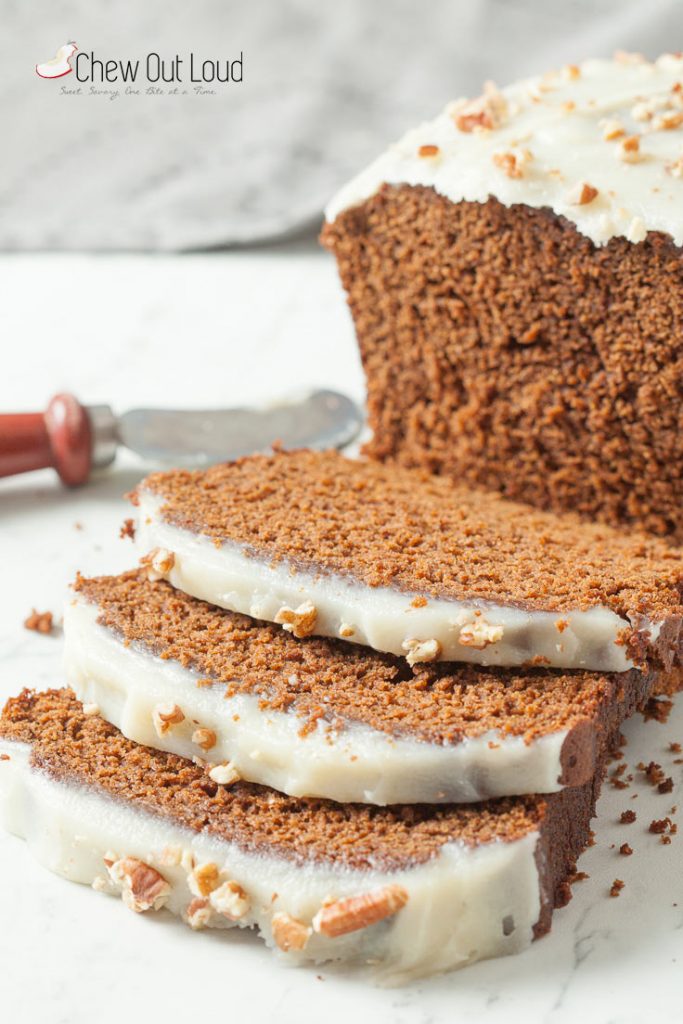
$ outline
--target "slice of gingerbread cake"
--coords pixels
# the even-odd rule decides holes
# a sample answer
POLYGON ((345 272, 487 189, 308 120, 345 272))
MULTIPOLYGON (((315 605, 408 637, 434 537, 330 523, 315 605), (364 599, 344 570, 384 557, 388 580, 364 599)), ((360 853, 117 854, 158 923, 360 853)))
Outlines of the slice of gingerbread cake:
POLYGON ((630 524, 683 541, 683 59, 670 53, 651 63, 638 55, 619 54, 612 60, 592 60, 499 89, 489 82, 478 99, 453 102, 439 117, 411 131, 337 194, 329 206, 322 241, 335 255, 353 316, 367 379, 369 420, 374 435, 365 450, 374 457, 406 466, 420 467, 545 508, 573 511, 614 524, 630 524))
POLYGON ((548 792, 586 783, 594 776, 604 741, 632 711, 648 699, 656 676, 634 669, 618 674, 575 672, 538 668, 502 670, 452 664, 407 666, 406 660, 326 638, 297 639, 276 625, 221 610, 176 591, 165 582, 150 582, 141 570, 114 577, 76 580, 74 600, 64 609, 65 667, 68 683, 87 707, 95 709, 133 741, 172 752, 294 796, 312 796, 370 804, 470 802, 498 796, 548 792))
POLYGON ((625 671, 634 666, 670 670, 683 646, 683 558, 663 540, 614 528, 581 523, 577 517, 544 512, 420 472, 345 457, 335 452, 295 451, 255 456, 193 472, 180 470, 153 474, 140 484, 132 498, 139 507, 137 542, 148 572, 179 589, 221 607, 277 623, 297 638, 315 634, 334 637, 405 657, 410 665, 443 660, 503 666, 540 665, 601 671, 625 671))
POLYGON ((105 893, 120 894, 128 907, 140 913, 166 908, 195 928, 253 927, 287 961, 372 963, 377 971, 392 982, 447 970, 481 959, 519 951, 549 930, 553 907, 566 904, 576 859, 589 840, 589 825, 599 785, 595 782, 546 797, 531 796, 442 808, 420 805, 386 808, 294 798, 245 782, 222 783, 216 772, 170 754, 134 744, 66 690, 22 694, 8 702, 0 719, 0 807, 8 829, 25 838, 39 859, 53 871, 105 893))

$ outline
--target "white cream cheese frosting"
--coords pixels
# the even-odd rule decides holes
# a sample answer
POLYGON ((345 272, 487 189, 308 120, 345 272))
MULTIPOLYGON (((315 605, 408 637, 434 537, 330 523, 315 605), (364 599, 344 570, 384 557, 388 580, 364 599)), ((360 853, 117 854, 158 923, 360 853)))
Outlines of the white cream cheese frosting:
POLYGON ((683 56, 665 54, 652 63, 637 55, 618 54, 612 60, 592 60, 510 85, 499 92, 490 83, 478 100, 451 103, 439 117, 412 130, 337 193, 326 210, 327 221, 374 195, 383 183, 429 186, 453 202, 483 202, 493 196, 506 206, 517 204, 549 209, 566 218, 598 246, 620 235, 633 242, 643 241, 648 231, 666 232, 679 247, 683 243, 683 56))
POLYGON ((199 675, 170 659, 158 657, 135 644, 124 644, 113 631, 98 623, 98 606, 79 599, 67 604, 64 614, 66 680, 83 703, 92 705, 130 740, 188 758, 199 757, 211 764, 231 763, 242 778, 272 787, 291 796, 317 796, 344 802, 361 802, 374 804, 470 802, 493 797, 560 790, 561 754, 567 733, 564 729, 526 742, 524 737, 503 735, 494 729, 478 737, 447 744, 417 741, 353 723, 336 732, 323 717, 312 731, 302 732, 302 721, 295 711, 279 712, 263 707, 258 695, 239 693, 226 697, 225 685, 198 686, 199 675), (155 708, 169 705, 179 708, 183 719, 160 732, 155 724, 155 708), (201 729, 210 729, 216 742, 206 751, 194 738, 201 729))
MULTIPOLYGON (((532 610, 480 600, 460 601, 432 597, 425 605, 415 606, 415 595, 387 587, 372 587, 343 577, 302 572, 283 561, 272 564, 245 553, 237 544, 223 543, 219 548, 208 538, 168 523, 160 512, 163 500, 144 489, 140 490, 136 543, 143 558, 157 548, 172 555, 159 574, 181 591, 220 607, 272 622, 282 621, 282 612, 314 607, 316 635, 339 638, 410 659, 469 662, 488 666, 520 666, 537 659, 552 667, 618 672, 634 667, 619 636, 631 623, 604 606, 560 613, 532 610)), ((655 642, 659 628, 651 626, 650 641, 655 642)))
POLYGON ((113 894, 121 893, 128 905, 141 911, 140 895, 126 887, 126 866, 137 865, 158 881, 152 908, 163 907, 197 927, 254 927, 283 960, 291 963, 341 961, 357 964, 371 963, 379 978, 391 984, 456 968, 477 960, 517 952, 529 945, 542 906, 535 854, 539 836, 536 831, 509 842, 492 841, 474 848, 455 842, 447 843, 429 862, 403 870, 355 870, 317 861, 298 863, 274 856, 247 852, 234 843, 178 826, 167 818, 149 814, 87 788, 56 780, 30 766, 28 745, 0 740, 0 815, 9 831, 27 840, 33 854, 47 868, 70 880, 113 894), (388 891, 401 893, 401 909, 376 923, 333 938, 322 930, 320 922, 323 905, 361 896, 377 897, 388 891), (306 947, 282 951, 282 928, 293 922, 306 947))

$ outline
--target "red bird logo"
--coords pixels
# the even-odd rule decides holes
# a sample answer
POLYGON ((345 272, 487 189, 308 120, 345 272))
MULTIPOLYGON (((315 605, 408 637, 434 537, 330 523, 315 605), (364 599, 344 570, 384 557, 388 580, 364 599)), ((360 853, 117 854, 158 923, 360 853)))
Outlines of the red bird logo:
POLYGON ((54 58, 43 63, 37 64, 35 70, 40 77, 49 79, 62 77, 72 72, 71 60, 78 48, 75 42, 72 41, 65 44, 59 48, 54 58))

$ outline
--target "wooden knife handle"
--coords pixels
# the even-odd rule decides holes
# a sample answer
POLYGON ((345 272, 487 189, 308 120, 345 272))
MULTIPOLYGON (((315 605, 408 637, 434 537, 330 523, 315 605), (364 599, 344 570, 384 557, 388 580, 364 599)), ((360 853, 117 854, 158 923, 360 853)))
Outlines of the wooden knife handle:
POLYGON ((85 482, 90 474, 92 462, 92 433, 90 419, 86 410, 73 395, 64 393, 53 396, 44 413, 0 414, 0 476, 7 476, 53 466, 66 486, 76 486, 85 482))

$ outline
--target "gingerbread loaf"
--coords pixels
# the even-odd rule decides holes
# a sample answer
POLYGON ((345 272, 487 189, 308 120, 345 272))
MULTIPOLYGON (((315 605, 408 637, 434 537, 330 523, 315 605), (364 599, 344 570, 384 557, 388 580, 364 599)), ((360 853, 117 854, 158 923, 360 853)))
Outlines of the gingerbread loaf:
POLYGON ((387 462, 426 469, 545 508, 575 511, 589 519, 640 527, 680 542, 683 536, 683 58, 678 53, 650 62, 637 55, 617 54, 613 60, 592 60, 498 90, 489 82, 480 98, 451 104, 442 115, 410 132, 331 200, 321 240, 335 255, 351 309, 367 379, 369 421, 373 434, 365 452, 387 462))

